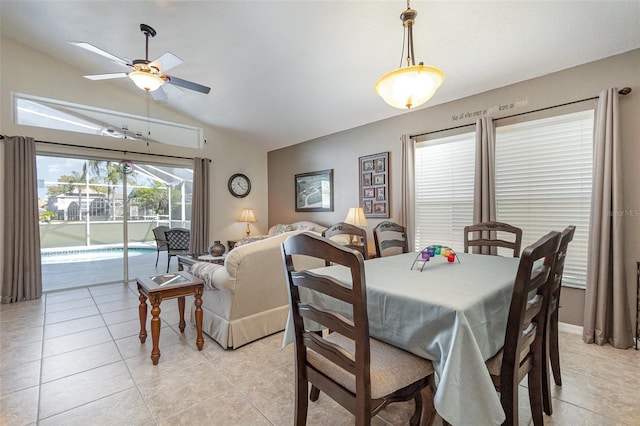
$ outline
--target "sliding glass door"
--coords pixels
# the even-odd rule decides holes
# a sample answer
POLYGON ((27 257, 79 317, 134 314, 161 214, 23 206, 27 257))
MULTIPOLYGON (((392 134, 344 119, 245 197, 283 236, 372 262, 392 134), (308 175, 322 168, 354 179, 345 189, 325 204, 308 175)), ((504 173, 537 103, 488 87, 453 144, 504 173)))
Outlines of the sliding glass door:
MULTIPOLYGON (((183 167, 129 162, 103 158, 97 159, 39 155, 37 159, 43 282, 44 291, 103 283, 133 280, 136 276, 151 275, 166 271, 167 265, 166 251, 157 253, 153 229, 158 226, 190 228, 192 175, 192 169, 183 167)), ((171 269, 177 268, 175 259, 171 269)))

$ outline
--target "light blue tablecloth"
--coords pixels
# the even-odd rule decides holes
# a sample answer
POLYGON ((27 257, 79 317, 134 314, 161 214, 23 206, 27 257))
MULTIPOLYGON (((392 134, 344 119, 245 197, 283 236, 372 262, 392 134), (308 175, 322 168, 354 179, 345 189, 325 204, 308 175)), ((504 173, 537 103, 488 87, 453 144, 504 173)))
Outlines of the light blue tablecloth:
MULTIPOLYGON (((433 361, 439 381, 435 399, 436 409, 441 416, 454 425, 483 425, 500 424, 506 419, 498 397, 484 363, 503 346, 510 301, 519 259, 496 256, 459 254, 461 263, 448 263, 444 257, 439 256, 429 261, 422 271, 410 269, 417 253, 399 255, 369 260, 365 262, 370 334, 374 337, 433 361)), ((350 271, 340 265, 312 270, 316 273, 330 275, 350 285, 350 271)), ((285 331, 284 344, 293 342, 292 325, 290 320, 285 331)), ((306 300, 312 300, 318 294, 303 293, 306 300)), ((348 313, 337 305, 331 308, 348 313)))

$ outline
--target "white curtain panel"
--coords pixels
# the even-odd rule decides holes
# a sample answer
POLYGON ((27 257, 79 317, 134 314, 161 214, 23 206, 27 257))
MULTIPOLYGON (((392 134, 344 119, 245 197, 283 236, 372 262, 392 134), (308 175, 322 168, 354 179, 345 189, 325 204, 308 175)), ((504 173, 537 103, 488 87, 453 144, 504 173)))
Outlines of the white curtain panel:
POLYGON ((623 198, 621 142, 619 119, 619 96, 616 87, 602 91, 599 96, 595 112, 594 133, 593 188, 591 208, 591 223, 589 233, 588 261, 583 334, 583 340, 587 343, 594 343, 601 345, 608 343, 617 348, 629 348, 633 341, 624 264, 624 237, 623 216, 618 214, 624 210, 623 198))
MULTIPOLYGON (((495 126, 491 117, 483 117, 476 120, 476 143, 475 166, 474 191, 473 224, 476 224, 484 222, 496 220, 495 181, 495 126)), ((497 247, 492 247, 485 246, 481 247, 472 247, 473 253, 497 255, 497 247)), ((495 235, 481 235, 480 237, 484 238, 495 239, 495 235)))

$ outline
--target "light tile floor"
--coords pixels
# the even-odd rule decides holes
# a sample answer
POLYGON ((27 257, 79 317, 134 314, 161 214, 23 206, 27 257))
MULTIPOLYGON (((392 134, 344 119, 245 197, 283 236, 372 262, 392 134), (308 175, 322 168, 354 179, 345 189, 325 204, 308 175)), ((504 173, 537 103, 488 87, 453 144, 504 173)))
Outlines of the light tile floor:
MULTIPOLYGON (((265 338, 233 351, 226 351, 206 336, 203 352, 196 351, 194 326, 188 323, 184 335, 178 331, 177 301, 169 300, 162 303, 161 357, 158 366, 153 366, 150 359, 151 342, 139 344, 138 301, 134 285, 111 284, 45 293, 41 300, 0 306, 0 424, 5 425, 261 425, 293 425, 293 345, 281 349, 282 333, 265 338)), ((639 425, 640 419, 640 352, 583 344, 579 334, 561 332, 561 346, 564 387, 554 389, 554 415, 545 419, 545 424, 562 425, 639 425)), ((308 425, 353 425, 353 417, 329 398, 321 396, 318 402, 310 404, 308 425)), ((375 418, 373 425, 406 425, 413 407, 410 402, 391 405, 375 418)), ((520 425, 531 425, 526 388, 521 386, 520 425)))

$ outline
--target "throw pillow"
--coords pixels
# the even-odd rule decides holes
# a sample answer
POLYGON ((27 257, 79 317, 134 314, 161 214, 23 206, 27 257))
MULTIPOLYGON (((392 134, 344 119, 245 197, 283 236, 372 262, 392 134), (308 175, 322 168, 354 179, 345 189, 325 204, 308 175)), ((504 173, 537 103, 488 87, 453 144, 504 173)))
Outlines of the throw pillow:
POLYGON ((293 226, 290 224, 277 224, 275 227, 273 235, 278 235, 287 232, 293 231, 293 226))
POLYGON ((298 225, 297 228, 297 230, 302 231, 314 231, 315 229, 316 228, 312 225, 298 225))
POLYGON ((234 248, 251 243, 262 240, 266 238, 268 238, 268 236, 264 235, 260 235, 256 236, 253 236, 245 237, 241 239, 235 244, 234 248))

